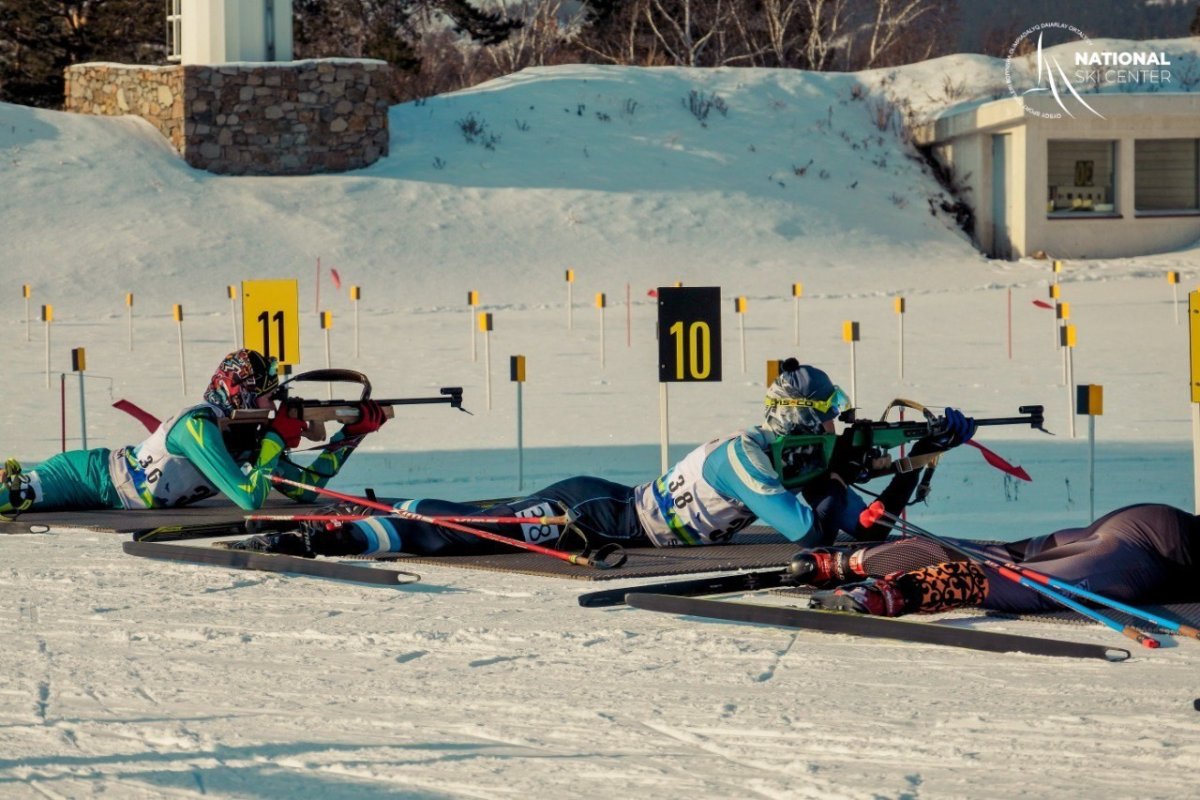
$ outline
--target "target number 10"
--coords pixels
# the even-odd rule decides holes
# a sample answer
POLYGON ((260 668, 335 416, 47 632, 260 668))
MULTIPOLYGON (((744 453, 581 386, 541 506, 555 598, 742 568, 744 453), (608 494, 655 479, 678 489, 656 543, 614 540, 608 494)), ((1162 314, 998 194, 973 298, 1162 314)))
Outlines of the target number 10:
POLYGON ((721 380, 720 289, 716 287, 666 287, 657 289, 659 308, 659 382, 708 382, 721 380))
POLYGON ((705 381, 711 372, 712 365, 711 332, 708 324, 700 321, 690 323, 685 339, 684 322, 678 321, 670 326, 670 332, 676 343, 676 359, 675 381, 691 380, 698 381, 705 381))

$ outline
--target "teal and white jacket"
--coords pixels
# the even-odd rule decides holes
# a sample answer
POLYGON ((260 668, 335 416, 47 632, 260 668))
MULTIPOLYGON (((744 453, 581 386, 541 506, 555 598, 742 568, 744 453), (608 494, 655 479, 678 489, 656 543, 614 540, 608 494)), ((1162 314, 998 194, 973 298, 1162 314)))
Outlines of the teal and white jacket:
POLYGON ((762 427, 752 428, 708 442, 692 451, 663 475, 634 489, 636 508, 642 527, 657 547, 720 544, 757 519, 778 531, 790 540, 804 546, 816 540, 813 511, 801 498, 784 488, 771 462, 770 447, 776 436, 762 427))

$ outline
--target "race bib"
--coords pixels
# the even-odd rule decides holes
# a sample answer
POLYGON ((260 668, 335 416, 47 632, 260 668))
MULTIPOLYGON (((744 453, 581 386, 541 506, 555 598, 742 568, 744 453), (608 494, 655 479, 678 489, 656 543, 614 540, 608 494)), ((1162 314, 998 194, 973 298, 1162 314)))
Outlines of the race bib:
MULTIPOLYGON (((544 546, 553 546, 562 534, 562 529, 557 525, 527 524, 522 523, 520 527, 524 538, 527 542, 544 546)), ((548 503, 543 503, 524 509, 516 510, 515 515, 519 517, 528 517, 535 518, 558 515, 558 511, 548 503)))

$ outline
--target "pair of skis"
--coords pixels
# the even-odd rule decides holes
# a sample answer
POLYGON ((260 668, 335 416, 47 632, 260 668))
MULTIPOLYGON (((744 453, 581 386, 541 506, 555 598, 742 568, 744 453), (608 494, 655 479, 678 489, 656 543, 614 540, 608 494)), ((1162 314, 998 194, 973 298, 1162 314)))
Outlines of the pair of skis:
POLYGON ((608 589, 580 595, 579 604, 586 607, 609 607, 624 604, 643 610, 739 622, 956 647, 992 652, 1020 652, 1037 655, 1122 661, 1130 657, 1129 650, 1103 645, 1042 638, 863 615, 732 601, 703 599, 700 595, 755 591, 788 585, 790 576, 786 569, 774 569, 684 581, 667 582, 622 589, 608 589))

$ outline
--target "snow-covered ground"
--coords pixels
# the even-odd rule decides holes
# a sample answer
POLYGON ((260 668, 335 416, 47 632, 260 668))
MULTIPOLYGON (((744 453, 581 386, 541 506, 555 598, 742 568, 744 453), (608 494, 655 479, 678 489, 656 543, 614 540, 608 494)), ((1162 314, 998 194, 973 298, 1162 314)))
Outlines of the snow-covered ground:
MULTIPOLYGON (((1003 417, 1025 404, 1044 403, 1052 436, 992 427, 979 438, 1029 470, 1035 482, 1015 487, 966 448, 943 461, 931 504, 913 518, 942 533, 1018 538, 1089 519, 1086 421, 1071 441, 1061 353, 1053 346, 1051 312, 1035 307, 1052 277, 1047 261, 988 262, 929 202, 941 189, 893 135, 874 126, 869 102, 881 91, 909 98, 922 114, 944 106, 942 72, 965 79, 968 97, 1002 81, 1002 61, 960 56, 885 73, 816 75, 790 71, 642 70, 575 66, 527 71, 466 91, 392 109, 392 155, 365 171, 307 178, 223 178, 188 169, 147 124, 0 106, 1 331, 7 348, 3 451, 32 463, 59 451, 59 372, 69 369, 71 347, 88 348, 88 444, 119 445, 140 439, 138 424, 108 406, 122 396, 164 416, 194 399, 235 336, 225 286, 244 279, 298 277, 301 287, 303 370, 325 366, 324 339, 315 317, 316 259, 324 266, 320 307, 334 311, 333 364, 367 371, 379 396, 429 395, 442 385, 463 385, 471 416, 432 406, 409 407, 364 446, 334 486, 457 499, 517 492, 515 397, 507 357, 524 353, 525 490, 583 471, 635 484, 659 469, 654 286, 720 285, 724 299, 724 382, 670 387, 672 453, 759 419, 765 360, 794 354, 829 371, 874 416, 895 396, 1003 417), (468 290, 491 312, 492 409, 487 410, 482 339, 472 362, 468 290), (187 393, 182 392, 173 303, 183 303, 187 393), (35 319, 40 304, 52 303, 51 388, 46 388, 46 328, 35 319), (903 380, 899 375, 895 295, 906 297, 903 380), (691 93, 723 100, 702 123, 686 108, 691 93), (745 371, 731 300, 747 296, 745 371), (355 358, 350 284, 362 286, 359 358, 355 358), (841 321, 861 322, 854 378, 841 321), (489 148, 462 135, 469 118, 497 137, 489 148), (575 269, 573 328, 568 331, 564 269, 575 269), (594 293, 607 293, 605 364, 594 293), (135 292, 133 348, 127 343, 125 292, 135 292), (28 341, 20 284, 33 287, 28 341), (803 282, 797 346, 792 283, 803 282)), ((0 540, 0 795, 22 797, 526 797, 834 797, 1191 796, 1200 748, 1194 709, 1200 643, 1188 641, 1117 664, 976 653, 575 606, 585 582, 422 567, 423 582, 394 590, 129 559, 113 535, 56 531, 0 540)), ((1105 412, 1097 424, 1096 512, 1137 500, 1192 506, 1187 324, 1177 324, 1166 271, 1182 272, 1181 300, 1200 274, 1200 248, 1140 258, 1067 262, 1062 291, 1079 331, 1073 379, 1105 386, 1105 412)), ((1122 645, 1107 629, 990 621, 982 627, 1122 645)), ((68 447, 80 446, 77 385, 67 378, 68 447)))

